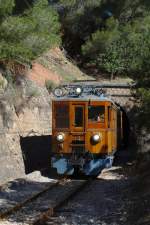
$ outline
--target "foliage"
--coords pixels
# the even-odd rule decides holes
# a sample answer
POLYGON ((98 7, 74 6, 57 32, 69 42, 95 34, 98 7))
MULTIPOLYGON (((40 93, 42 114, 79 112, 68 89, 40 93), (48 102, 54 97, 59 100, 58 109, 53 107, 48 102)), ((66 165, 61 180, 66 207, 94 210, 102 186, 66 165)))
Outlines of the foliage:
POLYGON ((42 53, 47 49, 56 45, 59 45, 60 41, 59 30, 60 30, 60 26, 57 13, 49 6, 47 0, 39 0, 35 1, 34 5, 30 9, 26 10, 20 15, 15 15, 11 12, 13 8, 13 1, 7 0, 4 3, 9 3, 6 11, 2 4, 0 7, 2 12, 3 18, 0 25, 0 61, 6 63, 9 61, 25 62, 31 60, 32 60, 38 56, 42 53), (7 12, 12 13, 11 15, 7 15, 7 12))
POLYGON ((110 21, 107 21, 108 25, 106 30, 98 31, 93 34, 91 40, 90 38, 82 48, 83 53, 86 58, 91 61, 91 63, 95 62, 97 67, 104 70, 109 73, 118 74, 125 74, 132 75, 134 79, 139 79, 143 73, 145 79, 149 73, 150 69, 149 56, 150 58, 150 41, 149 37, 150 33, 150 14, 141 19, 138 19, 131 23, 127 23, 126 25, 118 25, 118 22, 111 18, 110 21), (110 26, 112 23, 117 25, 110 26))
POLYGON ((85 1, 81 0, 48 0, 53 4, 60 14, 62 26, 63 30, 62 29, 63 39, 63 45, 72 56, 77 55, 81 53, 81 46, 90 38, 92 34, 99 30, 105 29, 105 24, 108 18, 113 17, 118 20, 120 24, 127 24, 125 23, 135 20, 133 19, 141 18, 146 15, 150 8, 150 4, 148 0, 137 0, 133 1, 129 0, 122 0, 118 1, 114 0, 92 0, 94 1, 88 0, 85 1))
POLYGON ((139 128, 143 128, 143 127, 150 131, 150 122, 149 118, 150 114, 150 88, 140 88, 137 93, 138 93, 139 96, 141 101, 141 104, 139 108, 139 115, 137 119, 137 123, 139 126, 139 128))
POLYGON ((68 50, 70 54, 77 54, 81 51, 81 46, 85 40, 87 40, 90 35, 99 27, 101 23, 100 8, 101 4, 101 0, 92 0, 94 1, 88 0, 84 1, 80 0, 61 0, 59 1, 58 1, 57 5, 60 4, 59 11, 61 19, 63 36, 63 43, 64 47, 68 50))
POLYGON ((40 96, 40 94, 37 88, 33 87, 31 88, 29 88, 25 91, 27 91, 26 96, 27 94, 28 99, 32 99, 31 98, 40 96))
POLYGON ((51 80, 46 80, 45 85, 49 93, 53 91, 52 90, 56 87, 56 84, 51 80))
POLYGON ((5 0, 0 0, 0 22, 2 18, 12 13, 14 5, 15 5, 14 2, 14 0, 7 0, 3 1, 5 0))
POLYGON ((98 69, 106 71, 112 75, 116 73, 117 72, 121 72, 123 68, 123 60, 121 56, 120 50, 120 46, 121 47, 119 42, 121 37, 121 33, 119 29, 118 28, 118 21, 113 18, 111 18, 106 22, 107 29, 105 30, 99 31, 101 30, 96 31, 92 36, 86 43, 86 44, 82 46, 82 50, 84 55, 87 59, 89 61, 91 61, 91 63, 95 63, 95 65, 98 69))

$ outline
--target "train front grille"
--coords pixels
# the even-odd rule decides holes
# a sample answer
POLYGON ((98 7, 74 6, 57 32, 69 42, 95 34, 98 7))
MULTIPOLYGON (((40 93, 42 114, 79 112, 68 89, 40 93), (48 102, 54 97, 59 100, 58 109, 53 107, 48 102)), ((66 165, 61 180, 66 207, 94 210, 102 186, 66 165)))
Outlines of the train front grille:
POLYGON ((81 154, 85 152, 85 141, 77 140, 74 141, 73 140, 71 144, 72 150, 75 154, 76 153, 81 154))

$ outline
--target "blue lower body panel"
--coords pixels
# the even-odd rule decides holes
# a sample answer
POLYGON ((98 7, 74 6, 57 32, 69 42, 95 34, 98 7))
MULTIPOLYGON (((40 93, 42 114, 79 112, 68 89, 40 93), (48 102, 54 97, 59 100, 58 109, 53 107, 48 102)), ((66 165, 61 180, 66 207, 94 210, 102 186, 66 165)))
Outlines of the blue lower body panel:
POLYGON ((107 156, 106 158, 102 159, 96 159, 90 160, 90 162, 85 164, 83 169, 83 173, 90 176, 93 175, 94 175, 94 176, 99 174, 104 168, 110 168, 112 165, 113 161, 113 157, 111 156, 107 156))
POLYGON ((69 165, 66 158, 63 158, 57 159, 54 157, 52 157, 51 161, 52 167, 57 169, 57 173, 60 174, 72 175, 74 173, 74 169, 72 165, 69 165))
MULTIPOLYGON (((80 171, 84 174, 88 176, 95 176, 99 174, 104 168, 110 168, 112 165, 114 156, 106 156, 106 158, 99 159, 95 159, 91 160, 90 161, 85 163, 81 168, 79 166, 80 171)), ((52 167, 57 169, 57 173, 60 174, 72 175, 74 173, 74 169, 73 165, 69 164, 67 159, 63 157, 58 159, 54 157, 52 157, 51 161, 51 165, 52 167)))

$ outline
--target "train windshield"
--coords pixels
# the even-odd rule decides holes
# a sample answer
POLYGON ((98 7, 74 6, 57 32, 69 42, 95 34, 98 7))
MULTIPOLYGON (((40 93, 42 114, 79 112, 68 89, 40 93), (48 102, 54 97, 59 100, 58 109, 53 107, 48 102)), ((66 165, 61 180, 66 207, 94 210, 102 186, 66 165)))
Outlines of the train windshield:
POLYGON ((105 106, 88 106, 88 121, 91 122, 99 122, 104 123, 105 119, 105 106))
POLYGON ((75 127, 82 127, 83 125, 83 106, 75 106, 75 127))
POLYGON ((69 128, 69 105, 66 103, 62 103, 64 104, 55 104, 55 127, 58 128, 69 128))

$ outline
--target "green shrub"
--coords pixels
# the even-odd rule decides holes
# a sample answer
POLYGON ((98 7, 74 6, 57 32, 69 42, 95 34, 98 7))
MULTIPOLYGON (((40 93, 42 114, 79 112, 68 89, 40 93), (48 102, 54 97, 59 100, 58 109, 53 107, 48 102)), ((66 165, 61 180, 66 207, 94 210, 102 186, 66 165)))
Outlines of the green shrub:
POLYGON ((52 92, 53 89, 57 86, 56 83, 55 83, 51 80, 46 80, 45 83, 45 85, 49 93, 52 92))
POLYGON ((28 98, 38 97, 40 94, 37 88, 35 87, 31 87, 33 88, 28 88, 27 90, 27 94, 26 92, 28 98))
POLYGON ((16 61, 22 63, 29 61, 34 59, 41 54, 46 50, 52 47, 59 45, 61 41, 59 33, 60 31, 60 25, 59 21, 58 16, 55 10, 50 7, 47 0, 38 0, 34 2, 33 7, 18 15, 7 15, 11 13, 14 5, 12 0, 6 0, 7 5, 3 3, 1 6, 1 0, 0 1, 0 14, 3 18, 0 21, 0 61, 6 64, 10 61, 16 61), (7 10, 5 9, 6 5, 8 6, 7 10))

